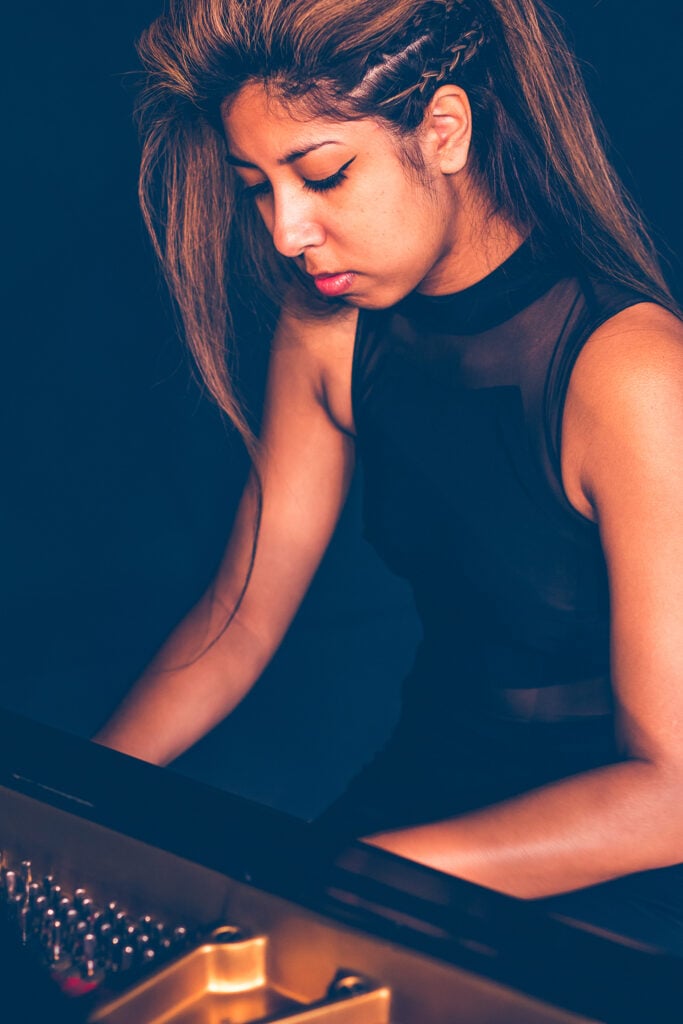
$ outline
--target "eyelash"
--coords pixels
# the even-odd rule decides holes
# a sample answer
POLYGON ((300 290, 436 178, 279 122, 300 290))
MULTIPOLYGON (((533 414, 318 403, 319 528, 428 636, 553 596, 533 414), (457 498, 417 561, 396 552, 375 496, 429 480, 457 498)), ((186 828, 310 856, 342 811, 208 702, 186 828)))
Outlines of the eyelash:
MULTIPOLYGON (((347 178, 345 172, 355 159, 354 157, 342 166, 338 171, 324 179, 312 180, 303 179, 303 187, 306 191, 310 191, 316 193, 322 193, 333 190, 343 183, 347 178)), ((268 181, 265 181, 252 186, 246 186, 243 190, 243 196, 249 199, 255 199, 265 195, 270 191, 270 185, 268 181)))

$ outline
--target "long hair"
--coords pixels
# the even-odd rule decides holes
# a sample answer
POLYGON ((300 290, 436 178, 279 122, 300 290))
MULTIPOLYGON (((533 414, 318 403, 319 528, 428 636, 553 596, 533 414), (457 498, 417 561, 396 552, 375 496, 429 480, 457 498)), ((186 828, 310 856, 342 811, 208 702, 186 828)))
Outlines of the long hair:
POLYGON ((261 81, 284 103, 295 102, 308 113, 333 119, 378 118, 398 137, 409 160, 416 155, 415 138, 427 106, 440 84, 455 83, 467 91, 473 111, 472 169, 496 211, 552 248, 560 242, 590 273, 619 282, 670 308, 674 307, 643 220, 625 192, 607 158, 577 64, 553 18, 541 0, 291 0, 170 0, 170 8, 145 31, 138 45, 147 81, 138 106, 143 140, 140 192, 143 213, 183 322, 186 338, 209 392, 240 431, 253 457, 258 448, 231 383, 230 356, 235 347, 228 298, 233 271, 280 296, 299 294, 309 305, 315 301, 292 261, 280 257, 252 205, 239 202, 240 183, 227 159, 218 109, 250 81, 261 81))

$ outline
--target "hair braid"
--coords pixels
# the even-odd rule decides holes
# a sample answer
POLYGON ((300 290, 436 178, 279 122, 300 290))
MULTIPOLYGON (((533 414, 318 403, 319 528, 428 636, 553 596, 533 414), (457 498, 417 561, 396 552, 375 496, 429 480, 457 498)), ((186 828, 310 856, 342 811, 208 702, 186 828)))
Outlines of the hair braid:
POLYGON ((384 113, 388 109, 401 110, 400 121, 405 128, 415 128, 421 119, 425 105, 439 86, 453 80, 463 67, 473 61, 482 49, 487 37, 483 23, 464 0, 433 0, 419 6, 399 33, 395 34, 384 49, 371 53, 367 60, 367 70, 353 93, 373 103, 384 113))
POLYGON ((297 294, 305 305, 329 311, 330 301, 314 296, 290 260, 280 257, 254 209, 239 202, 239 184, 227 166, 219 110, 249 81, 262 81, 281 103, 292 103, 298 115, 336 119, 376 117, 399 138, 401 154, 420 173, 417 130, 439 85, 454 83, 466 90, 473 112, 473 135, 469 166, 494 208, 523 230, 533 229, 550 247, 563 246, 573 252, 586 270, 640 291, 670 308, 676 307, 663 278, 643 220, 623 190, 605 154, 577 65, 543 0, 301 0, 168 0, 168 10, 144 34, 140 46, 148 84, 140 109, 144 145, 141 175, 142 208, 182 316, 187 337, 207 386, 253 449, 254 445, 226 367, 225 351, 235 345, 227 291, 236 270, 277 301, 297 294))
POLYGON ((464 67, 478 54, 486 39, 485 31, 481 24, 475 22, 473 26, 456 40, 449 44, 445 50, 440 69, 428 68, 424 71, 421 80, 416 86, 423 95, 432 81, 437 86, 448 81, 460 67, 464 67))

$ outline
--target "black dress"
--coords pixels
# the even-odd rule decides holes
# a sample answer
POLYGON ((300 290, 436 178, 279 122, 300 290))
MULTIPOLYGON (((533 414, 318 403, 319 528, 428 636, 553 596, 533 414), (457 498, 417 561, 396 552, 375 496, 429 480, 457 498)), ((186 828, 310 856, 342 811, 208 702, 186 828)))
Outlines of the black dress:
MULTIPOLYGON (((410 581, 424 634, 404 690, 400 722, 385 748, 323 817, 322 823, 341 834, 358 836, 455 815, 624 757, 615 739, 610 670, 608 581, 597 526, 573 510, 562 488, 560 460, 562 414, 571 371, 586 339, 607 319, 644 297, 607 281, 590 279, 565 258, 542 253, 532 238, 484 280, 454 295, 430 297, 414 293, 390 310, 361 311, 354 355, 352 388, 358 452, 364 475, 365 534, 392 570, 410 581)), ((683 899, 678 868, 631 877, 675 881, 679 909, 683 899)), ((624 929, 621 916, 599 923, 624 929)), ((621 881, 585 891, 591 893, 625 885, 621 881)))

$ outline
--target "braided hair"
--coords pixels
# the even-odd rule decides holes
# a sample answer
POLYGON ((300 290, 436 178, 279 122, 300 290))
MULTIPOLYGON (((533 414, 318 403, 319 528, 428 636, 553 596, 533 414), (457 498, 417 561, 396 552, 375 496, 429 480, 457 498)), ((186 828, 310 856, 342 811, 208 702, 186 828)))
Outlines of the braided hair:
POLYGON ((354 92, 366 104, 374 106, 384 116, 396 115, 403 128, 416 128, 422 119, 425 107, 438 87, 458 80, 460 71, 480 54, 487 39, 484 27, 466 4, 457 0, 448 0, 444 4, 435 3, 420 9, 401 35, 395 42, 400 48, 395 52, 374 53, 368 56, 368 70, 354 92), (407 80, 411 82, 401 89, 400 84, 407 80))
POLYGON ((183 320, 186 337, 209 391, 239 429, 252 451, 254 442, 234 392, 225 353, 233 346, 228 288, 235 270, 281 302, 285 294, 298 294, 310 309, 315 301, 329 314, 329 303, 312 294, 294 264, 277 253, 253 204, 239 204, 240 183, 228 163, 220 115, 247 82, 259 81, 282 105, 291 104, 297 115, 330 119, 375 118, 394 134, 406 164, 420 172, 419 130, 429 103, 442 85, 454 83, 466 91, 473 114, 473 136, 468 168, 495 211, 525 233, 533 228, 540 245, 567 247, 587 271, 635 289, 670 308, 675 308, 642 220, 608 162, 577 65, 543 0, 310 0, 169 0, 169 8, 142 36, 139 48, 147 79, 139 107, 143 144, 140 189, 143 213, 183 320))

